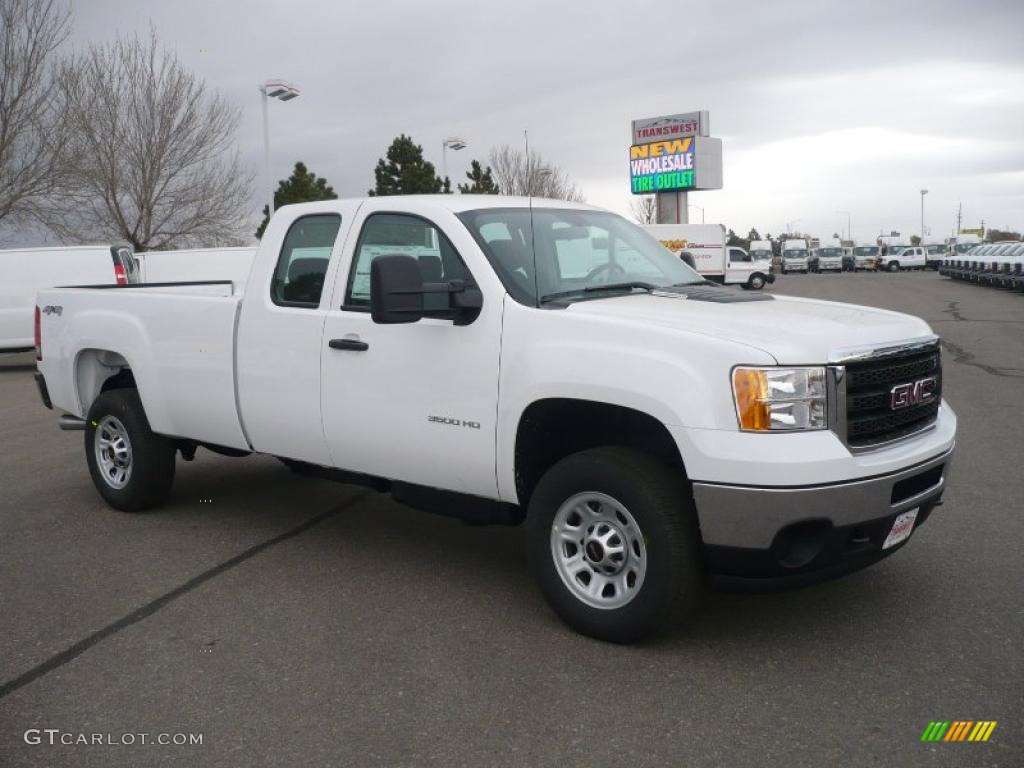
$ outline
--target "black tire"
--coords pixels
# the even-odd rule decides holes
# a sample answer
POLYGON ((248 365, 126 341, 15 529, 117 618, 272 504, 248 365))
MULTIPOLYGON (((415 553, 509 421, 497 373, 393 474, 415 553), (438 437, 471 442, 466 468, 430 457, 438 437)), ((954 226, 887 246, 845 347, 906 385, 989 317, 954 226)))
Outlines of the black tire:
POLYGON ((887 266, 887 270, 892 273, 900 271, 900 267, 898 261, 890 261, 887 266))
POLYGON ((748 280, 747 286, 753 290, 759 290, 763 289, 766 283, 765 277, 758 273, 752 274, 748 280))
MULTIPOLYGON (((100 394, 93 403, 88 413, 84 441, 87 462, 92 479, 99 493, 111 507, 126 512, 136 512, 155 507, 163 503, 168 497, 174 478, 176 448, 171 439, 152 433, 136 389, 114 389, 100 394), (122 426, 129 446, 129 460, 130 473, 121 487, 104 472, 98 453, 105 453, 97 444, 97 434, 104 426, 113 427, 122 426)), ((103 435, 109 437, 112 433, 104 429, 103 435)), ((113 454, 106 450, 107 459, 113 454)))
POLYGON ((552 609, 572 628, 585 635, 619 644, 643 639, 671 620, 680 620, 698 603, 703 577, 699 532, 689 487, 680 473, 631 448, 603 447, 575 453, 559 461, 544 474, 530 498, 527 522, 527 542, 530 567, 552 609), (598 608, 585 603, 570 590, 559 573, 551 543, 552 526, 559 508, 575 495, 589 492, 607 495, 625 507, 641 531, 647 569, 639 589, 629 602, 614 608, 598 608))

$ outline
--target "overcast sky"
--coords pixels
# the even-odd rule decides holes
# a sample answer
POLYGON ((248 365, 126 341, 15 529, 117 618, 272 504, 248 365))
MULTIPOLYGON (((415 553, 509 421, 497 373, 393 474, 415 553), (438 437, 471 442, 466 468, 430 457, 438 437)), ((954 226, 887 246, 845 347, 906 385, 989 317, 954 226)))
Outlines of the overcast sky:
POLYGON ((592 203, 628 214, 630 200, 627 162, 631 119, 702 109, 710 110, 711 134, 723 140, 725 189, 690 194, 709 222, 722 222, 744 235, 752 225, 776 235, 794 220, 794 227, 824 237, 844 227, 850 210, 854 235, 864 239, 892 229, 908 234, 920 231, 920 189, 927 188, 926 225, 937 239, 952 234, 958 204, 963 202, 964 226, 1024 227, 1024 3, 1014 0, 748 2, 672 0, 479 0, 471 3, 410 0, 257 2, 253 0, 80 0, 74 3, 74 46, 147 29, 150 24, 183 62, 242 108, 239 151, 257 172, 253 209, 265 201, 258 82, 276 76, 300 85, 301 99, 270 105, 273 179, 285 177, 297 159, 327 178, 341 196, 363 195, 373 184, 373 166, 399 132, 410 134, 440 170, 443 137, 460 135, 470 146, 448 156, 449 173, 457 182, 473 158, 484 158, 494 144, 520 144, 526 127, 532 147, 566 170, 592 203))

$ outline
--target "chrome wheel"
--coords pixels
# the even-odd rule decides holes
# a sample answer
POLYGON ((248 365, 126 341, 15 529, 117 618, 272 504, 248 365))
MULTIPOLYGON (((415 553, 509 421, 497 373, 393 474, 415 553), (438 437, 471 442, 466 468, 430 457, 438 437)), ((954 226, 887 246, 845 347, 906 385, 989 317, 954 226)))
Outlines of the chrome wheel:
POLYGON ((551 551, 556 570, 565 585, 578 600, 595 608, 614 609, 623 607, 635 598, 643 584, 647 563, 646 548, 642 533, 636 521, 624 505, 608 495, 596 492, 585 492, 573 496, 563 503, 554 516, 550 538, 551 551))
POLYGON ((104 480, 112 489, 123 489, 130 480, 132 471, 132 450, 128 433, 122 422, 115 417, 107 415, 103 417, 95 428, 94 443, 96 463, 104 480))

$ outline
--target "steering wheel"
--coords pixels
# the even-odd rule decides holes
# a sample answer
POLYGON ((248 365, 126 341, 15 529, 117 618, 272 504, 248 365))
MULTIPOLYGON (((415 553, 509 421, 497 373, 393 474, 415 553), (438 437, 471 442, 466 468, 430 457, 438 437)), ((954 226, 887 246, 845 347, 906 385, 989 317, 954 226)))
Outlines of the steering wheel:
MULTIPOLYGON (((598 275, 606 271, 610 273, 617 270, 618 273, 622 275, 627 275, 626 271, 620 264, 613 262, 607 262, 597 266, 586 275, 585 280, 589 282, 598 275)), ((605 282, 610 282, 610 279, 606 279, 605 282)), ((607 278, 611 278, 611 273, 607 278)))

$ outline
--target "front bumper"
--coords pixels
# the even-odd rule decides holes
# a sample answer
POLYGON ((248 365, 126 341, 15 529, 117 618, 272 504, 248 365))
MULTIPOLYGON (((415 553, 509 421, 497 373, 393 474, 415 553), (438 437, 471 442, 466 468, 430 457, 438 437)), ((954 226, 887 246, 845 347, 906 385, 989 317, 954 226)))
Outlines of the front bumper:
POLYGON ((719 584, 763 588, 794 586, 837 576, 869 565, 899 549, 904 543, 882 550, 882 545, 898 514, 915 508, 919 509, 914 531, 940 502, 955 449, 951 447, 933 458, 902 470, 868 478, 814 486, 760 487, 693 482, 693 490, 709 569, 719 584))

